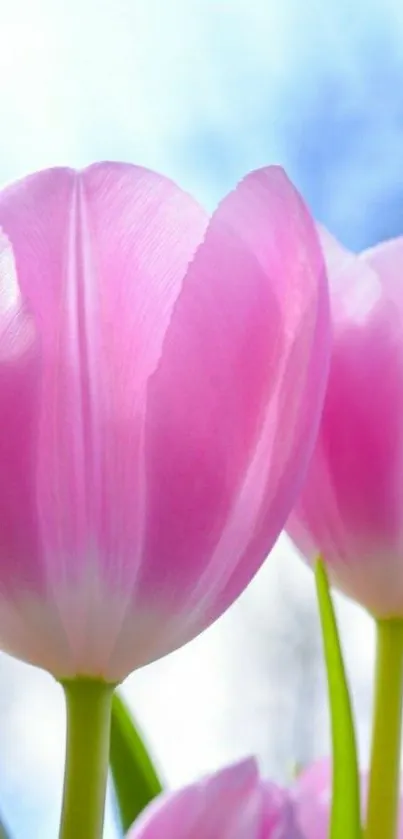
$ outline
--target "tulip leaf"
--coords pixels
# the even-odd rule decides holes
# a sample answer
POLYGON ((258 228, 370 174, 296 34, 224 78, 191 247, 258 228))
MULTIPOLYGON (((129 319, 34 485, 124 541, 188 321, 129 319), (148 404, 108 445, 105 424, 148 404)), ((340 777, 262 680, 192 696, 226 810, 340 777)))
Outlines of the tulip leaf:
POLYGON ((147 749, 132 717, 122 697, 116 693, 113 698, 111 729, 110 756, 110 766, 122 829, 126 833, 137 817, 152 799, 156 797, 162 790, 162 785, 147 749))
POLYGON ((333 764, 333 789, 329 839, 362 839, 360 803, 360 787, 356 740, 351 701, 340 642, 336 618, 326 571, 322 561, 319 557, 315 571, 317 593, 322 631, 328 686, 332 740, 333 764))

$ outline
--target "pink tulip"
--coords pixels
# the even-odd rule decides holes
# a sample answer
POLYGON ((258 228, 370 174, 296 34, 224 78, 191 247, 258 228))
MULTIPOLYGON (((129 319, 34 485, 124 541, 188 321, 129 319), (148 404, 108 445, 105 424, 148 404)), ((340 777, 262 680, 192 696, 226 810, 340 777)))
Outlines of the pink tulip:
POLYGON ((329 329, 326 278, 316 231, 303 202, 280 169, 268 168, 249 174, 209 218, 198 204, 170 181, 150 171, 124 164, 99 164, 79 173, 61 168, 36 174, 0 192, 0 648, 65 678, 86 674, 117 682, 134 669, 187 642, 220 615, 244 589, 275 542, 300 489, 317 430, 327 371, 329 329))
POLYGON ((403 264, 403 238, 387 242, 356 256, 344 250, 324 231, 322 238, 329 276, 334 339, 327 393, 318 439, 302 493, 288 524, 289 533, 306 557, 312 560, 320 553, 329 567, 332 580, 347 594, 360 602, 377 617, 403 617, 403 287, 401 275, 403 264))
POLYGON ((287 792, 270 783, 260 779, 256 763, 252 758, 219 771, 210 777, 175 792, 162 795, 145 810, 129 833, 127 839, 302 839, 294 826, 292 805, 287 792))
MULTIPOLYGON (((295 816, 298 827, 305 839, 328 839, 332 796, 332 764, 330 759, 325 758, 314 763, 301 773, 293 789, 292 798, 295 809, 295 816)), ((362 797, 363 811, 365 807, 367 789, 367 776, 362 774, 362 797)), ((400 807, 401 811, 401 820, 397 839, 403 839, 403 796, 401 795, 400 807)))
MULTIPOLYGON (((199 782, 172 793, 165 793, 153 802, 139 818, 129 833, 127 839, 328 839, 332 798, 332 764, 330 759, 326 758, 313 763, 302 772, 292 789, 288 791, 260 778, 255 760, 250 759, 226 768, 199 782)), ((362 774, 363 810, 365 806, 367 783, 367 776, 362 774)), ((398 834, 398 839, 403 839, 403 823, 398 834)), ((400 805, 403 810, 403 798, 400 805)))

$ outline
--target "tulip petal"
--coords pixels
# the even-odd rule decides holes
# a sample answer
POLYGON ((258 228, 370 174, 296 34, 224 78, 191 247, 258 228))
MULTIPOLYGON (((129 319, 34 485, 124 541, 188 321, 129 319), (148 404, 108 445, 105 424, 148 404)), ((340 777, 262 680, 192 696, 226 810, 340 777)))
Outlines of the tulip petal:
POLYGON ((299 777, 291 792, 295 808, 296 820, 302 836, 311 839, 327 839, 329 834, 330 814, 332 799, 332 762, 328 757, 315 762, 306 768, 299 777))
POLYGON ((401 268, 403 256, 403 237, 399 237, 394 239, 383 242, 362 252, 359 256, 359 260, 374 269, 378 277, 383 279, 379 280, 381 287, 387 289, 390 294, 395 293, 396 302, 400 309, 402 305, 401 295, 396 293, 401 289, 401 268))
MULTIPOLYGON (((27 466, 29 479, 34 482, 29 502, 25 499, 23 520, 31 514, 39 520, 40 542, 32 540, 25 553, 32 576, 21 567, 21 580, 13 552, 7 551, 8 572, 3 575, 3 584, 12 588, 32 595, 31 619, 25 602, 22 621, 35 623, 34 637, 38 637, 38 616, 43 612, 44 648, 51 643, 43 601, 47 591, 55 646, 66 643, 71 652, 71 666, 86 668, 89 657, 95 670, 108 653, 105 636, 113 647, 122 616, 120 599, 113 601, 111 585, 126 593, 128 573, 132 583, 141 554, 144 509, 144 477, 143 432, 147 381, 158 361, 165 332, 191 256, 202 239, 208 218, 201 208, 169 180, 144 169, 121 164, 100 164, 80 174, 66 169, 45 171, 17 183, 0 194, 0 224, 12 246, 22 298, 33 317, 41 350, 41 374, 39 380, 31 375, 30 386, 36 388, 38 404, 35 429, 24 428, 32 449, 35 434, 36 462, 27 466), (66 634, 55 628, 59 617, 66 634)), ((0 449, 0 474, 13 475, 26 456, 22 447, 0 449)), ((12 614, 8 603, 6 637, 10 626, 19 639, 14 650, 18 655, 21 632, 29 637, 29 628, 20 626, 18 611, 12 614)), ((10 423, 16 422, 19 416, 8 399, 10 423)), ((21 516, 22 506, 11 498, 15 515, 21 516)))
POLYGON ((263 802, 263 791, 260 785, 256 763, 251 759, 226 768, 212 776, 176 792, 163 796, 148 807, 143 816, 139 818, 129 835, 129 839, 192 839, 197 836, 209 839, 261 839, 263 802))
POLYGON ((301 484, 316 432, 319 407, 323 396, 329 348, 327 294, 323 261, 312 222, 302 201, 282 171, 273 167, 250 174, 220 205, 190 267, 166 335, 161 362, 150 384, 147 433, 150 527, 146 539, 146 558, 138 584, 149 598, 163 589, 174 607, 192 605, 193 634, 227 607, 246 585, 277 538, 301 484))
POLYGON ((347 252, 327 233, 321 235, 330 279, 334 340, 327 392, 318 439, 302 494, 287 525, 287 530, 305 556, 313 561, 320 551, 329 566, 331 578, 346 594, 355 597, 379 617, 400 614, 403 597, 403 567, 400 559, 403 546, 402 508, 403 504, 403 485, 400 479, 403 467, 403 450, 400 418, 403 410, 403 359, 400 351, 402 298, 397 259, 402 252, 402 240, 383 244, 357 256, 347 252))

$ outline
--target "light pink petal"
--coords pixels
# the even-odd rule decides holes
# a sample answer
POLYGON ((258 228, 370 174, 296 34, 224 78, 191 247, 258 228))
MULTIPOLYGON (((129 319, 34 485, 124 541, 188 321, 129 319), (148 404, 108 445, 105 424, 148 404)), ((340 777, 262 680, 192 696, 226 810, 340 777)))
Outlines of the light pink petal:
POLYGON ((190 268, 167 332, 160 364, 149 386, 146 435, 149 525, 145 543, 145 559, 138 583, 140 592, 151 599, 161 590, 173 608, 192 609, 191 616, 195 628, 201 628, 226 608, 250 580, 279 534, 302 479, 314 440, 325 383, 329 340, 326 284, 322 259, 312 221, 302 201, 282 171, 273 167, 250 174, 220 205, 190 268))
POLYGON ((288 789, 284 789, 277 786, 270 781, 262 781, 263 799, 263 817, 261 833, 259 839, 305 839, 299 833, 293 799, 288 789))
POLYGON ((227 768, 200 782, 177 792, 163 796, 148 808, 129 833, 128 839, 197 839, 259 839, 292 839, 291 835, 275 834, 271 827, 267 831, 263 816, 263 787, 260 781, 255 761, 250 760, 227 768))
POLYGON ((364 322, 373 303, 379 296, 381 288, 377 275, 365 261, 355 254, 345 249, 322 225, 317 228, 324 257, 329 281, 331 297, 331 311, 333 326, 337 334, 338 329, 344 327, 346 322, 350 320, 356 323, 364 322))
POLYGON ((304 839, 328 839, 328 831, 332 798, 332 765, 330 759, 326 758, 312 764, 302 772, 294 786, 292 792, 297 824, 304 839))
POLYGON ((33 537, 24 554, 30 570, 20 569, 11 550, 4 558, 3 584, 42 597, 49 588, 49 603, 55 606, 65 626, 74 667, 92 658, 92 667, 102 666, 96 658, 109 656, 105 637, 99 638, 101 625, 105 625, 109 645, 113 646, 123 614, 104 598, 112 584, 126 594, 128 578, 132 584, 142 552, 145 471, 143 441, 147 383, 159 361, 163 340, 189 262, 204 233, 208 218, 196 203, 165 178, 137 167, 102 163, 80 174, 69 170, 50 170, 31 177, 0 193, 0 224, 12 245, 22 297, 33 316, 41 350, 40 379, 29 379, 36 395, 23 399, 24 411, 34 410, 34 397, 38 402, 31 439, 28 425, 23 436, 36 462, 30 463, 22 448, 19 422, 27 422, 7 399, 14 450, 7 441, 0 463, 0 474, 17 475, 19 492, 31 490, 31 514, 27 500, 23 506, 19 495, 9 500, 24 532, 30 514, 39 518, 40 546, 33 537), (23 462, 28 471, 24 482, 20 474, 23 462))
MULTIPOLYGON (((392 295, 394 290, 398 291, 401 286, 401 268, 403 260, 403 237, 399 237, 394 239, 388 240, 362 252, 358 258, 373 268, 382 279, 382 283, 388 290, 392 295)), ((397 294, 396 299, 401 307, 401 295, 397 294)))

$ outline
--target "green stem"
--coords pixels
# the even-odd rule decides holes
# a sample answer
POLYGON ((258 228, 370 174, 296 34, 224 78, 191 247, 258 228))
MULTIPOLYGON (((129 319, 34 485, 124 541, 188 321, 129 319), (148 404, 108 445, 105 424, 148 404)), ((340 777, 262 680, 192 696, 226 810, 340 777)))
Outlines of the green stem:
POLYGON ((402 716, 403 674, 403 621, 391 620, 382 620, 377 623, 377 657, 375 679, 375 694, 371 759, 367 814, 366 839, 396 839, 398 823, 402 716))
POLYGON ((100 681, 81 678, 63 683, 66 701, 67 721, 66 756, 62 811, 60 827, 59 839, 101 839, 103 832, 104 810, 108 769, 111 709, 114 686, 100 681))
POLYGON ((355 730, 349 687, 346 675, 335 612, 329 586, 326 569, 320 557, 315 566, 315 574, 326 666, 330 711, 333 760, 332 801, 328 839, 358 839, 362 836, 361 823, 359 775, 355 730))

